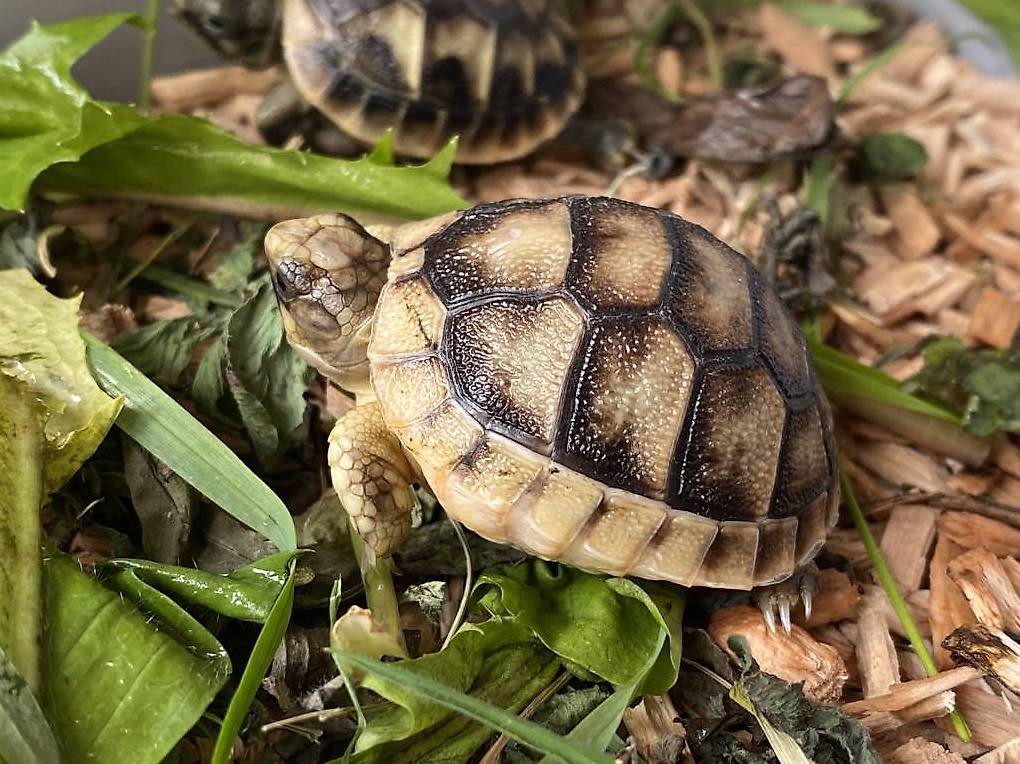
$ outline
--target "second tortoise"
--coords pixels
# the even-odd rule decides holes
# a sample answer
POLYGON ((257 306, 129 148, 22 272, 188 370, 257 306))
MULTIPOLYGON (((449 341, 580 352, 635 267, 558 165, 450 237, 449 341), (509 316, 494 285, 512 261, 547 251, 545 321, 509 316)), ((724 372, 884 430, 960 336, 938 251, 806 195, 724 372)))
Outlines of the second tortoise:
MULTIPOLYGON (((357 397, 358 406, 338 421, 330 437, 329 459, 334 485, 359 532, 378 556, 390 555, 410 530, 411 483, 427 483, 450 516, 488 539, 589 570, 702 586, 745 590, 786 582, 812 562, 837 516, 838 498, 829 409, 811 368, 804 338, 777 294, 750 262, 701 228, 669 213, 610 198, 573 197, 490 204, 396 229, 385 243, 342 214, 279 223, 265 238, 288 338, 308 361, 357 397)), ((790 602, 778 603, 786 622, 790 602)))

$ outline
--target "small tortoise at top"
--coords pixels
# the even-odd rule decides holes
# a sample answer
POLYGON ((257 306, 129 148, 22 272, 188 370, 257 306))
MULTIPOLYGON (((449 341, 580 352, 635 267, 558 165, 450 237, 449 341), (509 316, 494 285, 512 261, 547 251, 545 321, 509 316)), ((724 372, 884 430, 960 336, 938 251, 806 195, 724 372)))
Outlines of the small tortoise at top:
POLYGON ((308 361, 357 398, 357 407, 338 421, 330 437, 329 459, 334 486, 366 543, 381 557, 390 554, 410 531, 411 483, 427 483, 449 515, 488 539, 589 570, 702 586, 747 590, 788 581, 786 589, 769 595, 786 623, 802 570, 809 566, 837 517, 838 497, 829 409, 812 371, 804 338, 780 298, 750 262, 704 230, 674 214, 610 198, 571 197, 495 203, 394 229, 387 246, 346 215, 325 215, 279 223, 265 237, 288 340, 308 361))
POLYGON ((373 144, 393 127, 395 150, 403 156, 430 158, 455 136, 459 136, 458 163, 494 163, 521 157, 560 132, 582 101, 586 81, 579 64, 574 30, 555 2, 548 0, 175 0, 178 13, 215 48, 228 57, 265 66, 281 53, 292 82, 303 99, 328 117, 345 134, 365 144, 373 144))

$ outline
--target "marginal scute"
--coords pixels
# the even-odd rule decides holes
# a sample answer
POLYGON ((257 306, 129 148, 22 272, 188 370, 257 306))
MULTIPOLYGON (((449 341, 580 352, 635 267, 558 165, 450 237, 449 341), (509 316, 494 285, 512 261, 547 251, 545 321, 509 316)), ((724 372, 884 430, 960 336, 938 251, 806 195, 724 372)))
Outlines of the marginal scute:
POLYGON ((582 529, 571 547, 563 556, 564 561, 582 568, 593 569, 616 575, 626 574, 635 564, 644 549, 666 519, 667 507, 660 502, 647 499, 628 492, 614 491, 609 494, 599 509, 593 514, 586 527, 582 529))
POLYGON ((421 94, 427 97, 454 104, 473 105, 483 108, 489 98, 493 75, 494 59, 497 47, 498 29, 492 22, 468 13, 441 16, 435 14, 429 18, 427 33, 427 54, 422 66, 424 77, 421 94), (456 62, 461 71, 463 94, 445 89, 446 83, 442 81, 442 73, 450 68, 445 62, 456 62))
POLYGON ((372 383, 386 420, 390 426, 397 427, 411 424, 433 412, 451 394, 445 368, 437 357, 429 356, 424 358, 378 364, 372 370, 372 383))
POLYGON ((760 524, 760 534, 753 578, 756 586, 768 585, 784 580, 792 574, 796 565, 796 544, 798 520, 795 516, 782 519, 767 519, 760 524))
POLYGON ((736 521, 719 523, 719 532, 703 562, 701 567, 694 585, 748 590, 753 587, 760 529, 757 523, 736 521))
POLYGON ((439 347, 446 310, 424 280, 420 278, 412 278, 387 284, 383 289, 376 308, 371 339, 368 352, 370 358, 391 356, 422 354, 434 351, 439 347))
POLYGON ((535 482, 548 461, 518 444, 489 432, 482 442, 451 469, 442 487, 437 488, 439 497, 454 518, 459 520, 458 509, 464 507, 470 508, 469 526, 481 535, 493 540, 505 539, 508 516, 518 501, 535 482))
POLYGON ((733 351, 752 347, 753 340, 753 320, 748 281, 748 261, 701 229, 671 216, 666 224, 672 239, 678 248, 674 258, 673 270, 664 307, 673 324, 684 329, 704 352, 733 351))
POLYGON ((608 485, 626 488, 653 498, 662 498, 666 489, 677 435, 683 424, 695 365, 679 336, 655 318, 636 321, 605 322, 595 329, 591 339, 581 351, 580 376, 575 397, 576 404, 566 428, 563 452, 568 464, 575 463, 586 473, 605 481, 608 485))
MULTIPOLYGON (((804 511, 799 515, 795 555, 798 566, 812 560, 824 543, 829 525, 828 518, 830 503, 830 495, 826 493, 821 495, 804 511)), ((838 505, 838 501, 833 493, 832 502, 838 505)))
POLYGON ((575 282, 570 286, 586 303, 608 312, 641 309, 650 311, 658 305, 664 280, 669 271, 673 253, 668 243, 661 220, 655 210, 612 199, 584 199, 571 202, 578 265, 575 282))
POLYGON ((393 430, 423 468, 435 474, 450 467, 476 448, 484 436, 484 429, 464 411, 460 404, 448 399, 432 413, 407 426, 392 426, 393 430))
POLYGON ((602 501, 605 492, 597 482, 550 462, 544 469, 544 473, 529 490, 527 495, 510 514, 507 533, 512 543, 533 554, 549 559, 559 559, 602 501))
POLYGON ((451 317, 446 345, 447 358, 464 396, 494 421, 490 425, 536 441, 539 446, 550 444, 555 433, 561 397, 583 328, 583 320, 573 302, 561 297, 552 297, 540 302, 523 301, 510 298, 481 303, 451 317))
POLYGON ((689 440, 683 462, 681 500, 687 506, 703 507, 705 514, 720 519, 756 520, 765 516, 769 510, 784 428, 786 409, 783 399, 767 373, 758 367, 750 370, 725 368, 708 372, 702 382, 694 408, 689 440))
POLYGON ((672 510, 658 532, 646 546, 640 558, 630 572, 634 575, 655 579, 667 580, 685 586, 692 586, 697 577, 704 559, 718 534, 719 526, 717 522, 687 512, 672 510))
POLYGON ((473 211, 464 215, 426 245, 426 271, 435 288, 451 301, 493 292, 517 292, 527 293, 558 288, 563 283, 571 252, 571 235, 568 211, 563 202, 555 201, 538 206, 533 204, 500 210, 473 211))

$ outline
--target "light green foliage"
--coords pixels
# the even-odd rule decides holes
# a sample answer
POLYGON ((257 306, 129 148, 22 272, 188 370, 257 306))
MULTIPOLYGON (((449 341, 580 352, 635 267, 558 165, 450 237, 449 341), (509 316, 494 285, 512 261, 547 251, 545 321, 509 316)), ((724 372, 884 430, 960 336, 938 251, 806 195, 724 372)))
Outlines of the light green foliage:
POLYGON ((905 384, 905 389, 918 392, 944 403, 962 414, 965 428, 976 435, 987 436, 997 431, 1020 432, 1020 341, 1014 340, 1013 347, 1003 350, 967 348, 958 338, 942 338, 928 345, 924 351, 925 367, 905 384))
POLYGON ((46 663, 46 707, 66 764, 101 761, 105 764, 156 764, 195 723, 225 681, 230 667, 226 654, 208 632, 169 599, 151 590, 138 592, 122 581, 120 593, 106 588, 69 559, 55 554, 45 562, 47 624, 44 651, 46 663), (143 601, 146 612, 141 612, 129 600, 143 601))
POLYGON ((95 384, 86 365, 84 346, 77 331, 79 299, 63 300, 53 297, 24 270, 0 271, 0 538, 4 538, 4 553, 0 560, 0 646, 32 688, 38 686, 39 667, 38 634, 41 616, 41 542, 40 511, 50 493, 61 487, 94 451, 117 416, 122 401, 109 397, 95 384))
POLYGON ((827 2, 816 2, 812 0, 780 0, 779 5, 789 13, 803 23, 811 26, 828 28, 838 33, 853 35, 864 35, 875 31, 881 27, 882 23, 880 19, 868 11, 863 5, 851 4, 838 4, 827 2))
POLYGON ((1010 51, 1019 68, 1020 66, 1020 11, 1015 0, 961 0, 965 5, 989 25, 1002 39, 1010 51))
POLYGON ((203 120, 179 115, 149 118, 127 105, 94 101, 70 75, 70 65, 117 27, 127 22, 142 25, 140 17, 129 14, 114 14, 34 27, 0 56, 0 209, 23 209, 31 186, 38 177, 43 187, 84 193, 116 195, 233 212, 258 217, 280 217, 340 210, 361 217, 422 218, 466 205, 445 181, 455 149, 452 145, 420 167, 391 167, 367 159, 348 161, 248 144, 203 120))

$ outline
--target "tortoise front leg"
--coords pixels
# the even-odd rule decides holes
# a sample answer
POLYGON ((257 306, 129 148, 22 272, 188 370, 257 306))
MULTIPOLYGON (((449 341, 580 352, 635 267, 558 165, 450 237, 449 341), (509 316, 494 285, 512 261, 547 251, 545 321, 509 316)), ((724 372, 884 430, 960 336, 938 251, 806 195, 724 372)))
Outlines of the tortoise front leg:
POLYGON ((329 437, 328 459, 333 485, 358 534, 364 539, 367 553, 384 559, 398 549, 410 531, 413 500, 410 488, 414 477, 414 471, 397 438, 386 426, 379 406, 375 401, 359 405, 337 421, 329 437))

